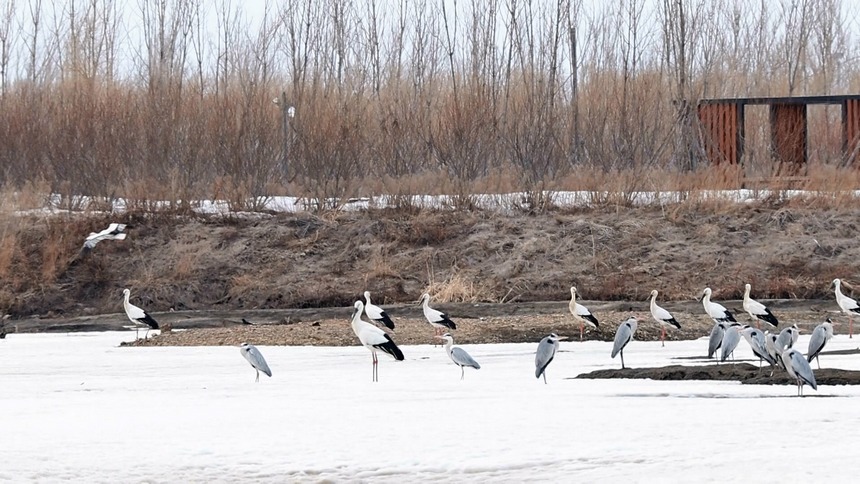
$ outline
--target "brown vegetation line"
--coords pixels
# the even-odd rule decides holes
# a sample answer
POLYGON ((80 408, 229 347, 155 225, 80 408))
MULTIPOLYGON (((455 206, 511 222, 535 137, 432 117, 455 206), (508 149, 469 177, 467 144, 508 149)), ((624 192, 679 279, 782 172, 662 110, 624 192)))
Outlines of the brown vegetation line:
POLYGON ((855 238, 860 220, 860 209, 748 206, 600 209, 532 215, 493 212, 377 211, 339 213, 325 218, 303 214, 261 215, 252 219, 192 216, 126 215, 111 220, 128 222, 128 240, 103 242, 87 257, 75 258, 86 233, 104 227, 106 219, 53 218, 45 220, 7 221, 0 242, 0 307, 12 317, 65 317, 121 311, 121 289, 132 289, 132 301, 151 312, 194 309, 241 310, 338 306, 348 306, 368 289, 377 304, 413 303, 427 290, 440 302, 518 302, 568 299, 570 285, 576 285, 585 299, 644 301, 652 287, 661 290, 659 301, 692 300, 707 285, 714 290, 714 300, 739 299, 744 282, 752 283, 755 298, 833 298, 828 285, 835 276, 852 281, 856 277, 858 249, 855 238))

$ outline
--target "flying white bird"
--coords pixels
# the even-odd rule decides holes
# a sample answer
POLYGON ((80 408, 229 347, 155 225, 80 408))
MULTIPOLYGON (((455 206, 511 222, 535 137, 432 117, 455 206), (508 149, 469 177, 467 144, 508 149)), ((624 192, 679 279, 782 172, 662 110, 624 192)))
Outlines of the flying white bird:
POLYGON ((631 316, 619 325, 616 331, 613 348, 611 354, 612 359, 619 354, 621 359, 622 369, 625 369, 623 354, 623 350, 626 346, 633 338, 638 326, 638 319, 631 316))
POLYGON ((135 325, 136 333, 136 339, 138 336, 137 329, 139 325, 147 325, 147 330, 144 337, 146 338, 150 329, 159 329, 159 324, 154 318, 145 311, 129 302, 130 294, 130 290, 126 288, 123 291, 123 306, 128 318, 135 325))
POLYGON ((587 325, 594 329, 597 329, 599 325, 597 318, 585 307, 576 302, 576 295, 577 291, 575 287, 570 287, 571 298, 569 305, 569 309, 575 320, 580 321, 580 341, 583 341, 583 334, 585 325, 587 325))
POLYGON ((782 354, 782 360, 789 375, 797 381, 798 396, 802 396, 803 392, 802 388, 804 384, 809 385, 813 390, 817 390, 817 384, 811 367, 800 351, 793 349, 787 349, 782 354))
POLYGON ((826 321, 815 327, 810 338, 808 347, 807 360, 810 364, 813 359, 816 359, 819 370, 820 368, 820 364, 819 355, 827 343, 833 336, 833 331, 831 319, 827 317, 826 321))
POLYGON ((435 332, 435 336, 440 336, 446 328, 451 329, 456 329, 456 324, 451 320, 447 314, 429 307, 430 295, 426 292, 421 298, 422 309, 426 319, 434 328, 435 332))
POLYGON ((364 346, 372 353, 373 369, 373 382, 378 381, 378 365, 377 350, 380 350, 388 354, 398 361, 404 360, 404 356, 402 352, 388 334, 378 327, 370 323, 361 320, 361 316, 364 310, 364 304, 360 301, 356 301, 354 305, 354 311, 351 320, 351 325, 354 332, 363 346, 364 346))
POLYGON ((860 313, 860 305, 858 305, 857 301, 843 294, 841 290, 841 280, 837 278, 832 281, 832 286, 835 286, 835 292, 837 304, 843 312, 849 316, 849 338, 853 338, 853 316, 860 313))
POLYGON ((259 377, 261 371, 271 378, 272 373, 267 363, 261 353, 254 345, 245 342, 240 345, 240 352, 242 355, 256 371, 256 377, 255 382, 259 382, 259 377))
POLYGON ((743 301, 743 309, 755 320, 763 321, 774 327, 778 327, 779 321, 767 307, 757 301, 750 298, 751 284, 745 284, 745 289, 743 301))
POLYGON ((669 327, 680 329, 681 325, 677 322, 671 313, 656 304, 656 298, 658 294, 658 290, 652 290, 650 296, 650 309, 652 316, 661 325, 661 345, 665 347, 665 342, 666 328, 669 327))
POLYGON ((101 240, 124 240, 127 234, 123 233, 124 229, 126 228, 126 224, 110 223, 108 228, 97 233, 91 232, 86 238, 82 248, 85 251, 91 251, 101 240))
POLYGON ((709 317, 713 319, 717 322, 737 322, 731 312, 723 306, 710 300, 712 292, 710 288, 704 288, 701 299, 704 308, 709 317))
POLYGON ((481 368, 480 366, 466 351, 459 347, 452 347, 453 343, 453 338, 449 332, 437 337, 437 338, 445 341, 445 349, 450 359, 461 368, 461 380, 464 380, 464 367, 470 367, 476 369, 476 370, 481 368))
POLYGON ((536 353, 535 360, 535 374, 536 378, 540 378, 542 374, 545 383, 547 383, 546 376, 546 369, 553 359, 559 347, 559 341, 567 338, 563 336, 559 336, 554 332, 540 340, 536 353))
POLYGON ((395 329, 395 324, 386 312, 381 308, 371 303, 370 292, 366 290, 363 294, 366 300, 365 313, 368 318, 391 329, 395 329))

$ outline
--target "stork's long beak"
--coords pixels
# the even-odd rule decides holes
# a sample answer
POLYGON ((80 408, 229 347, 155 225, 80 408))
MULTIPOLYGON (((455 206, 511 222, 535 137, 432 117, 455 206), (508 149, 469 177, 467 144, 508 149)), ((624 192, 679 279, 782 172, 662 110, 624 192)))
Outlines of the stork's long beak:
POLYGON ((569 338, 566 336, 559 336, 558 339, 561 340, 566 340, 569 338))

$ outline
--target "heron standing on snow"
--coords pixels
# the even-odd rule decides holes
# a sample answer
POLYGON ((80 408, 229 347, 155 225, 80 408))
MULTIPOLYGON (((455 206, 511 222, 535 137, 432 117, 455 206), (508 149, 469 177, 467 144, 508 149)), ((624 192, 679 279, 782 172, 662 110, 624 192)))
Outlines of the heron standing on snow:
POLYGON ((369 319, 385 326, 390 329, 395 329, 395 325, 393 321, 383 309, 371 303, 370 292, 366 290, 363 294, 366 300, 365 313, 369 319))
POLYGON ((571 298, 569 305, 569 309, 575 320, 580 321, 580 341, 583 340, 584 327, 587 325, 594 329, 597 329, 599 325, 597 318, 585 307, 576 302, 576 296, 577 292, 576 287, 570 287, 571 298))
POLYGON ((553 359, 559 347, 559 341, 567 338, 556 334, 557 333, 551 333, 540 341, 536 352, 535 361, 536 370, 535 373, 536 378, 540 378, 542 374, 545 383, 547 383, 546 376, 546 369, 553 359))
POLYGON ((819 370, 820 368, 820 363, 819 356, 824 347, 833 336, 833 330, 830 318, 827 318, 826 321, 815 327, 811 335, 808 347, 807 360, 810 364, 813 359, 816 359, 819 370))
POLYGON ((811 367, 800 351, 793 349, 787 349, 782 354, 782 360, 786 370, 790 376, 797 381, 798 396, 802 396, 803 392, 802 388, 804 384, 809 385, 813 390, 817 390, 817 384, 811 367))
POLYGON ((272 373, 266 361, 259 350, 254 346, 244 341, 240 346, 240 352, 242 355, 256 371, 256 377, 255 382, 259 382, 259 377, 261 371, 271 378, 272 373))
POLYGON ((733 358, 733 352, 739 344, 741 337, 739 332, 740 328, 740 323, 733 323, 726 327, 721 343, 722 350, 721 361, 725 361, 731 354, 733 358))
POLYGON ((638 326, 638 319, 632 316, 620 324, 616 331, 613 348, 611 354, 612 359, 613 358, 620 353, 622 369, 625 369, 625 366, 623 356, 623 350, 632 339, 638 326))
POLYGON ((356 301, 354 305, 354 311, 351 320, 351 325, 354 332, 363 346, 365 346, 372 353, 373 367, 373 382, 378 381, 378 365, 377 350, 380 350, 388 354, 398 361, 404 360, 404 356, 402 352, 388 334, 378 327, 361 319, 361 316, 364 310, 364 304, 360 301, 356 301))
POLYGON ((476 369, 476 370, 481 368, 479 364, 464 350, 458 347, 452 347, 453 343, 453 338, 449 332, 436 337, 437 338, 445 341, 445 350, 452 361, 461 368, 461 380, 464 380, 464 367, 470 367, 476 369))
POLYGON ((760 372, 761 370, 763 361, 767 361, 772 367, 777 363, 768 351, 764 334, 758 329, 748 325, 745 325, 740 331, 741 334, 746 340, 750 346, 755 356, 757 356, 760 360, 760 372))
POLYGON ((671 313, 656 304, 656 298, 658 294, 658 290, 652 290, 650 296, 650 309, 652 316, 661 325, 661 345, 665 346, 666 327, 673 327, 677 329, 681 329, 681 326, 675 319, 671 313))
POLYGON ((713 327, 709 335, 708 354, 709 359, 714 357, 716 352, 721 346, 723 337, 725 333, 726 327, 726 323, 722 322, 717 322, 713 327))
POLYGON ((841 310, 849 316, 849 338, 853 338, 853 316, 860 313, 860 305, 858 305, 857 301, 843 294, 841 290, 841 280, 837 278, 832 281, 832 285, 835 286, 835 294, 837 303, 841 310))
POLYGON ((138 336, 137 329, 139 325, 147 325, 147 330, 144 338, 146 338, 150 329, 158 329, 160 324, 145 311, 129 302, 130 294, 130 290, 126 288, 123 291, 123 306, 129 320, 135 325, 136 333, 136 339, 138 336))

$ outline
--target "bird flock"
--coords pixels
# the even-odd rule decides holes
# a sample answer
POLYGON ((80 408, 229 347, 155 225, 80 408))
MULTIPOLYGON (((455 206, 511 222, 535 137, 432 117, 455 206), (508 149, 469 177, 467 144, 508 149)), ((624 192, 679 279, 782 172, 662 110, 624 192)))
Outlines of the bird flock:
MULTIPOLYGON (((807 385, 816 391, 817 385, 811 363, 814 359, 820 370, 820 353, 833 335, 833 324, 829 318, 813 329, 805 355, 794 347, 799 337, 799 329, 796 324, 785 328, 777 333, 769 331, 779 326, 779 320, 768 307, 750 297, 751 285, 745 283, 742 306, 756 326, 742 325, 726 307, 712 300, 712 290, 706 286, 699 297, 705 312, 715 323, 708 337, 707 358, 724 362, 733 355, 741 340, 745 340, 759 361, 759 372, 767 362, 773 375, 778 368, 784 369, 797 383, 797 395, 803 395, 803 386, 807 385), (761 323, 768 325, 768 330, 761 331, 761 323)), ((385 310, 372 302, 370 292, 364 291, 364 301, 355 301, 351 322, 352 329, 361 344, 370 351, 372 359, 372 381, 378 381, 378 352, 385 353, 397 361, 404 361, 404 355, 391 336, 396 324, 385 310), (372 322, 363 321, 363 314, 372 322)), ((419 300, 425 318, 434 330, 434 338, 443 341, 445 351, 453 363, 461 369, 461 380, 465 378, 465 368, 481 369, 480 364, 462 348, 456 347, 450 331, 456 329, 456 323, 445 313, 430 307, 430 294, 424 293, 419 300)), ((535 355, 535 377, 547 383, 547 368, 557 353, 560 343, 567 337, 552 333, 540 340, 535 355)), ((631 315, 617 326, 610 358, 620 357, 622 370, 627 368, 624 361, 624 350, 634 337, 640 321, 631 315)), ((151 329, 159 329, 159 324, 148 312, 130 302, 130 290, 126 288, 123 292, 123 309, 136 330, 142 326, 146 328, 145 339, 151 329)), ((680 329, 681 325, 669 311, 657 304, 659 292, 655 289, 650 292, 650 313, 661 329, 661 346, 665 347, 666 329, 680 329)), ((572 286, 570 292, 569 312, 580 326, 580 342, 583 338, 585 328, 597 329, 600 323, 592 312, 577 301, 577 288, 572 286)), ((124 240, 126 224, 111 223, 106 229, 86 236, 82 250, 89 253, 101 240, 124 240)), ((842 280, 837 278, 832 281, 837 304, 842 312, 849 316, 849 338, 853 337, 853 316, 860 313, 858 302, 842 293, 842 280)), ((253 345, 243 342, 238 349, 255 371, 258 383, 260 371, 271 378, 272 372, 261 352, 253 345)))

